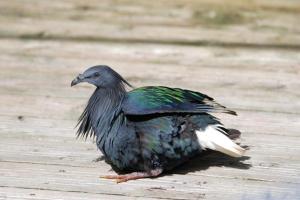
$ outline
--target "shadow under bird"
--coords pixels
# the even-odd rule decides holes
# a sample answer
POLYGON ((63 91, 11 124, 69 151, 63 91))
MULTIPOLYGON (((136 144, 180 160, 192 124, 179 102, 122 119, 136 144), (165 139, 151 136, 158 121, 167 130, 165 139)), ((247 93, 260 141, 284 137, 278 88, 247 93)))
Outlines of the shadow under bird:
POLYGON ((132 87, 122 76, 109 67, 102 65, 89 68, 72 81, 71 86, 75 85, 82 82, 87 82, 97 87, 89 100, 85 109, 79 119, 77 136, 90 137, 95 137, 97 146, 104 156, 106 161, 117 171, 128 172, 125 174, 104 176, 101 178, 115 179, 118 183, 136 179, 158 176, 165 171, 170 170, 182 164, 191 158, 202 153, 208 149, 218 151, 233 157, 241 157, 245 150, 230 139, 229 131, 222 125, 218 119, 209 113, 225 113, 236 115, 236 113, 215 102, 213 98, 198 92, 176 88, 172 88, 161 86, 150 86, 138 88, 128 91, 125 90, 126 85, 132 87))

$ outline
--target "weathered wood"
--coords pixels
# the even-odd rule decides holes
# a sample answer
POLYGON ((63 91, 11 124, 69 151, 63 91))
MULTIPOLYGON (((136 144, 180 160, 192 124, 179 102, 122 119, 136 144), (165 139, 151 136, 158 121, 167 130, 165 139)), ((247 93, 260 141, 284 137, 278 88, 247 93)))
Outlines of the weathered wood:
MULTIPOLYGON (((0 90, 5 94, 24 94, 21 98, 16 97, 15 101, 33 102, 32 97, 37 103, 69 101, 65 97, 86 97, 91 90, 84 90, 80 87, 70 90, 69 86, 70 80, 86 66, 94 65, 100 62, 112 65, 130 81, 136 86, 158 84, 189 88, 201 91, 215 97, 218 101, 234 109, 242 109, 292 113, 299 113, 300 108, 299 93, 300 55, 299 51, 277 51, 241 49, 228 52, 227 48, 211 48, 177 47, 173 50, 175 46, 147 45, 132 45, 127 48, 119 44, 100 44, 86 43, 74 44, 67 42, 45 42, 39 43, 32 41, 25 42, 6 40, 2 40, 4 46, 8 46, 8 42, 15 45, 20 49, 2 56, 2 58, 7 60, 8 65, 0 66, 2 71, 0 77, 4 87, 0 90), (24 67, 31 73, 25 75, 22 71, 24 67), (8 61, 19 59, 18 65, 8 61), (69 68, 73 68, 77 72, 69 73, 69 68), (64 54, 58 55, 54 53, 63 50, 64 54), (134 69, 134 73, 129 73, 128 68, 134 69), (234 95, 225 94, 230 90, 234 95), (9 73, 14 68, 14 74, 9 73), (11 77, 8 81, 5 77, 11 77), (74 54, 75 48, 78 53, 74 54), (35 84, 34 88, 29 85, 35 84), (56 84, 52 85, 54 79, 56 84), (58 97, 57 101, 52 99, 58 97), (22 78, 22 82, 17 80, 22 78), (35 97, 41 95, 42 98, 35 97), (285 95, 277 95, 280 93, 285 95)), ((34 109, 29 106, 23 109, 34 109)), ((57 110, 62 109, 56 106, 57 110)))
MULTIPOLYGON (((74 130, 75 120, 83 106, 92 88, 88 87, 81 87, 77 89, 69 88, 69 81, 74 73, 63 67, 57 67, 50 63, 40 63, 36 61, 30 66, 30 61, 39 55, 31 55, 28 59, 25 55, 16 64, 10 63, 11 68, 0 67, 4 70, 1 76, 1 81, 6 87, 2 87, 0 111, 1 129, 0 157, 2 178, 0 182, 2 187, 6 189, 6 194, 13 196, 9 191, 20 190, 21 194, 27 190, 36 191, 56 192, 60 195, 71 192, 80 195, 84 193, 101 196, 106 195, 126 196, 140 198, 173 198, 181 199, 218 198, 229 199, 233 196, 240 197, 251 191, 255 191, 254 196, 263 195, 266 191, 278 196, 288 193, 290 189, 299 186, 299 144, 298 140, 299 114, 286 113, 286 107, 278 107, 278 113, 273 113, 269 111, 258 112, 248 108, 246 111, 238 107, 240 116, 236 117, 221 115, 227 126, 239 128, 243 133, 243 144, 249 145, 250 149, 247 153, 252 159, 237 165, 232 161, 199 160, 193 161, 185 166, 189 174, 181 175, 181 169, 170 179, 169 175, 153 180, 144 180, 128 183, 131 189, 120 193, 120 187, 96 177, 110 172, 110 167, 102 161, 97 163, 92 161, 99 155, 94 144, 74 140, 74 130), (61 76, 56 82, 59 88, 52 84, 56 76, 61 76), (44 182, 36 181, 36 177, 43 177, 44 182), (240 185, 238 189, 233 188, 232 184, 240 185), (41 85, 32 90, 31 85, 41 85), (281 162, 287 158, 289 162, 281 162), (250 169, 246 169, 248 165, 252 165, 250 169), (61 173, 65 175, 57 177, 61 173), (14 78, 9 77, 10 73, 14 78), (84 186, 88 183, 89 187, 84 186)), ((250 86, 243 80, 250 72, 259 75, 273 76, 275 72, 269 72, 262 69, 246 66, 249 70, 238 79, 231 77, 237 68, 231 68, 225 62, 218 70, 230 70, 228 77, 237 85, 250 86)), ((210 86, 209 68, 201 67, 199 72, 206 75, 203 82, 207 91, 223 95, 222 100, 235 102, 225 89, 210 86)), ((164 78, 173 79, 166 73, 175 70, 178 76, 189 68, 193 69, 193 65, 184 68, 163 64, 165 68, 162 70, 163 74, 157 75, 156 80, 165 83, 164 78)), ((132 60, 119 70, 125 72, 126 76, 131 76, 126 70, 126 66, 137 70, 137 77, 133 81, 139 85, 139 80, 151 81, 140 71, 148 69, 144 66, 141 70, 136 63, 132 60)), ((281 77, 287 88, 297 85, 297 78, 287 70, 281 73, 288 76, 281 77)), ((265 107, 259 103, 260 99, 255 96, 250 96, 246 105, 256 103, 262 111, 265 107)), ((6 54, 6 59, 17 60, 17 55, 6 54)), ((270 94, 276 97, 278 93, 277 88, 271 90, 270 94)), ((183 77, 178 84, 189 86, 183 77)), ((298 70, 287 63, 283 66, 298 70)), ((53 52, 57 49, 49 48, 47 52, 53 52)), ((193 72, 187 72, 189 76, 195 76, 193 72)), ((286 97, 291 98, 295 94, 291 93, 286 97)), ((193 82, 190 87, 198 88, 193 82)), ((239 88, 235 88, 239 92, 244 92, 239 88)), ((209 52, 215 52, 214 48, 209 52)), ((150 69, 148 73, 154 73, 150 69)), ((284 104, 280 101, 276 104, 284 104)))
MULTIPOLYGON (((91 162, 100 154, 96 150, 94 144, 86 144, 80 141, 75 141, 67 137, 62 136, 60 137, 32 135, 21 133, 11 134, 3 134, 0 154, 2 162, 26 163, 64 166, 81 167, 96 168, 103 172, 110 168, 103 162, 98 162, 102 165, 100 166, 95 162, 91 162), (23 152, 21 161, 20 159, 19 151, 23 152)), ((274 170, 275 175, 285 179, 281 181, 295 180, 291 182, 297 183, 298 182, 296 174, 300 167, 298 154, 299 148, 296 141, 292 144, 290 136, 283 140, 281 136, 265 135, 264 139, 259 144, 256 140, 256 145, 252 147, 253 141, 253 137, 258 137, 256 135, 244 133, 244 143, 248 142, 250 145, 249 155, 256 152, 262 152, 250 161, 252 162, 245 161, 245 169, 247 164, 251 165, 251 171, 236 171, 233 169, 227 169, 229 177, 237 176, 243 179, 249 176, 253 178, 272 179, 273 174, 264 174, 264 167, 269 167, 268 165, 275 165, 269 169, 270 173, 274 170), (288 153, 289 163, 284 163, 278 162, 278 160, 285 160, 288 153), (269 144, 269 141, 275 141, 276 143, 269 144), (288 170, 294 173, 289 174, 288 170), (276 155, 271 154, 276 151, 276 155), (284 167, 286 170, 281 172, 284 167), (286 145, 288 141, 290 145, 286 145)), ((198 166, 200 174, 206 174, 212 176, 219 176, 224 175, 224 171, 205 171, 201 172, 201 167, 198 166)), ((222 162, 217 161, 210 163, 214 166, 222 165, 222 162)), ((191 164, 192 165, 198 164, 194 160, 191 164)), ((207 160, 203 162, 207 164, 207 160)))
POLYGON ((173 199, 261 199, 273 197, 277 199, 299 199, 300 175, 300 144, 299 139, 300 117, 300 80, 300 43, 298 22, 300 6, 299 2, 291 0, 284 1, 274 0, 234 1, 230 0, 200 1, 161 1, 154 3, 143 1, 136 2, 132 0, 120 1, 51 1, 24 0, 0 1, 0 195, 0 199, 173 199), (213 153, 195 159, 175 170, 158 178, 133 181, 121 184, 97 178, 101 175, 114 173, 104 161, 94 161, 100 154, 92 140, 76 140, 74 125, 94 87, 83 85, 70 89, 70 82, 75 75, 87 67, 97 64, 107 64, 113 67, 135 86, 152 85, 164 85, 187 88, 200 91, 214 97, 219 102, 237 111, 240 116, 217 115, 226 126, 241 130, 242 136, 241 143, 249 147, 245 157, 240 160, 230 159, 220 154, 213 153))
MULTIPOLYGON (((200 49, 206 57, 202 67, 195 59, 183 68, 184 63, 175 56, 165 57, 155 54, 155 49, 162 49, 169 53, 174 46, 150 46, 153 50, 146 50, 150 45, 133 45, 131 53, 115 44, 98 44, 87 43, 75 44, 67 42, 63 43, 65 55, 57 55, 53 52, 61 51, 55 42, 47 42, 2 40, 4 44, 15 44, 20 49, 2 50, 1 56, 5 61, 13 60, 7 65, 1 64, 1 88, 0 111, 1 127, 0 159, 1 187, 5 189, 5 195, 14 198, 12 191, 23 193, 27 190, 53 192, 57 194, 96 195, 100 197, 107 195, 124 196, 135 198, 175 198, 180 199, 219 198, 228 199, 249 194, 248 191, 255 191, 254 196, 259 196, 267 192, 277 196, 285 194, 299 185, 299 144, 298 139, 299 115, 297 109, 298 90, 293 91, 298 85, 298 52, 286 51, 276 51, 272 53, 271 60, 255 60, 255 65, 243 64, 243 54, 254 57, 256 52, 242 48, 238 54, 238 59, 227 56, 219 59, 217 55, 227 50, 220 48, 204 48, 200 49), (240 116, 236 117, 221 115, 226 125, 240 129, 243 133, 243 143, 251 147, 247 154, 251 159, 239 164, 230 160, 198 159, 186 165, 183 170, 178 171, 172 176, 167 175, 157 179, 128 182, 125 191, 120 190, 120 186, 108 181, 97 179, 99 175, 110 173, 110 167, 102 161, 97 163, 92 161, 99 155, 93 144, 74 139, 74 129, 75 121, 93 88, 89 87, 70 88, 69 83, 73 76, 83 68, 77 64, 84 57, 88 57, 91 62, 96 62, 103 48, 108 49, 106 59, 110 63, 118 64, 117 69, 137 85, 147 85, 153 82, 170 85, 203 89, 216 96, 223 102, 238 109, 240 116), (80 52, 82 47, 90 47, 94 54, 80 52), (78 50, 83 57, 70 57, 71 52, 78 50), (136 52, 142 52, 145 61, 135 58, 136 52), (241 63, 243 68, 231 66, 234 59, 237 64, 241 63), (295 100, 294 104, 286 105, 286 99, 295 100), (281 99, 277 97, 283 90, 287 94, 281 99), (236 97, 229 94, 228 89, 236 91, 236 97), (162 63, 152 64, 157 59, 162 59, 162 63), (253 91, 250 96, 246 89, 251 87, 253 91), (253 105, 263 112, 253 111, 253 105), (110 47, 119 49, 117 54, 110 47), (239 188, 232 188, 234 184, 238 184, 239 188), (280 62, 275 65, 274 57, 280 62), (120 54, 119 61, 113 61, 120 54), (285 87, 277 86, 279 81, 285 87), (237 73, 241 68, 245 73, 237 73), (282 71, 278 66, 286 67, 282 71), (35 177, 44 177, 40 181, 35 177), (268 64, 268 68, 260 68, 268 64), (152 73, 153 78, 146 75, 152 73), (67 67, 74 64, 75 68, 67 67), (269 87, 262 90, 268 83, 269 87), (45 45, 46 50, 40 50, 45 45), (242 98, 243 104, 238 103, 242 98), (211 68, 214 64, 219 66, 211 68), (256 77, 257 80, 249 81, 256 77), (258 95, 261 89, 261 96, 258 95)), ((188 47, 178 47, 177 53, 184 61, 192 58, 200 48, 188 47)), ((269 50, 261 50, 265 55, 269 50)))
POLYGON ((84 1, 80 0, 66 1, 53 0, 50 5, 47 1, 29 0, 24 1, 12 0, 0 2, 1 16, 0 37, 48 39, 94 41, 116 41, 128 43, 137 42, 146 42, 171 43, 195 45, 215 45, 259 47, 278 47, 289 48, 294 47, 299 49, 300 41, 298 21, 300 8, 299 2, 291 0, 285 1, 256 0, 252 1, 234 1, 230 0, 222 1, 218 0, 214 1, 205 0, 200 2, 196 0, 183 1, 179 0, 150 3, 146 0, 140 1, 111 1, 107 0, 95 1, 84 1))
POLYGON ((66 192, 62 191, 48 190, 42 190, 22 188, 18 188, 2 187, 0 190, 0 199, 10 200, 22 200, 26 199, 41 200, 66 199, 66 198, 74 200, 93 200, 106 199, 108 198, 112 200, 129 200, 134 199, 138 200, 141 199, 152 200, 157 198, 137 197, 129 197, 122 195, 98 194, 94 194, 85 192, 71 191, 66 192))
MULTIPOLYGON (((225 175, 215 175, 187 174, 172 176, 167 175, 156 179, 147 179, 130 182, 120 185, 116 184, 112 181, 104 180, 98 178, 100 170, 96 168, 74 167, 26 163, 14 163, 2 162, 0 171, 2 175, 0 178, 3 187, 12 187, 30 189, 35 189, 66 192, 70 191, 83 192, 94 194, 106 194, 139 197, 165 198, 180 199, 198 199, 206 194, 213 197, 220 197, 224 196, 226 200, 231 196, 237 197, 250 191, 255 191, 255 195, 269 191, 276 195, 289 192, 291 188, 295 187, 300 183, 282 182, 275 180, 268 180, 260 178, 246 178, 242 179, 235 177, 228 177, 225 175), (239 189, 232 188, 234 183, 240 185, 239 189), (124 186, 127 190, 121 190, 124 186), (32 173, 34 171, 34 177, 32 173)), ((215 170, 221 172, 222 167, 215 170)))

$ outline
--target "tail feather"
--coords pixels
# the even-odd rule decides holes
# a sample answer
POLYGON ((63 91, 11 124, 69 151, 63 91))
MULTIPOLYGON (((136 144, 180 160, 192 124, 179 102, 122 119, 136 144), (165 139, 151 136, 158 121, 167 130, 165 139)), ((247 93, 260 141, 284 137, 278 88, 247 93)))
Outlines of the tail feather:
POLYGON ((244 155, 245 149, 244 149, 235 143, 228 137, 224 133, 221 129, 220 131, 220 125, 209 125, 211 126, 207 126, 205 130, 197 130, 196 132, 198 139, 200 145, 203 150, 208 149, 218 151, 233 157, 240 157, 244 155))

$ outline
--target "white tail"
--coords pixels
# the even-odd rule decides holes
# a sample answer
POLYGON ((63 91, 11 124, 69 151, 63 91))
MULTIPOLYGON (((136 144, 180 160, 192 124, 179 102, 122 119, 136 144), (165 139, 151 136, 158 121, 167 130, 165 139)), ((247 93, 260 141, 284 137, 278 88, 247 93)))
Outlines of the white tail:
POLYGON ((203 150, 208 149, 206 148, 213 150, 218 151, 233 157, 240 157, 244 155, 245 149, 236 144, 229 138, 225 135, 223 134, 225 133, 221 128, 220 130, 221 125, 210 125, 204 130, 203 131, 197 130, 196 133, 199 143, 203 150))

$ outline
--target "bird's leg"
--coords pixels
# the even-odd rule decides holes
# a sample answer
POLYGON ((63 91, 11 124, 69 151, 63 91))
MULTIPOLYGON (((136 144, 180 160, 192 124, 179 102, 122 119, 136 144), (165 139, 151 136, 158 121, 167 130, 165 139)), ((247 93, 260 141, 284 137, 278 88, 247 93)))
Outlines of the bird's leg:
POLYGON ((161 174, 163 170, 161 169, 153 169, 155 170, 151 170, 148 172, 135 172, 127 174, 121 175, 112 175, 100 176, 100 178, 111 179, 115 179, 117 183, 119 183, 126 182, 130 180, 134 180, 138 179, 145 178, 155 177, 161 174))

